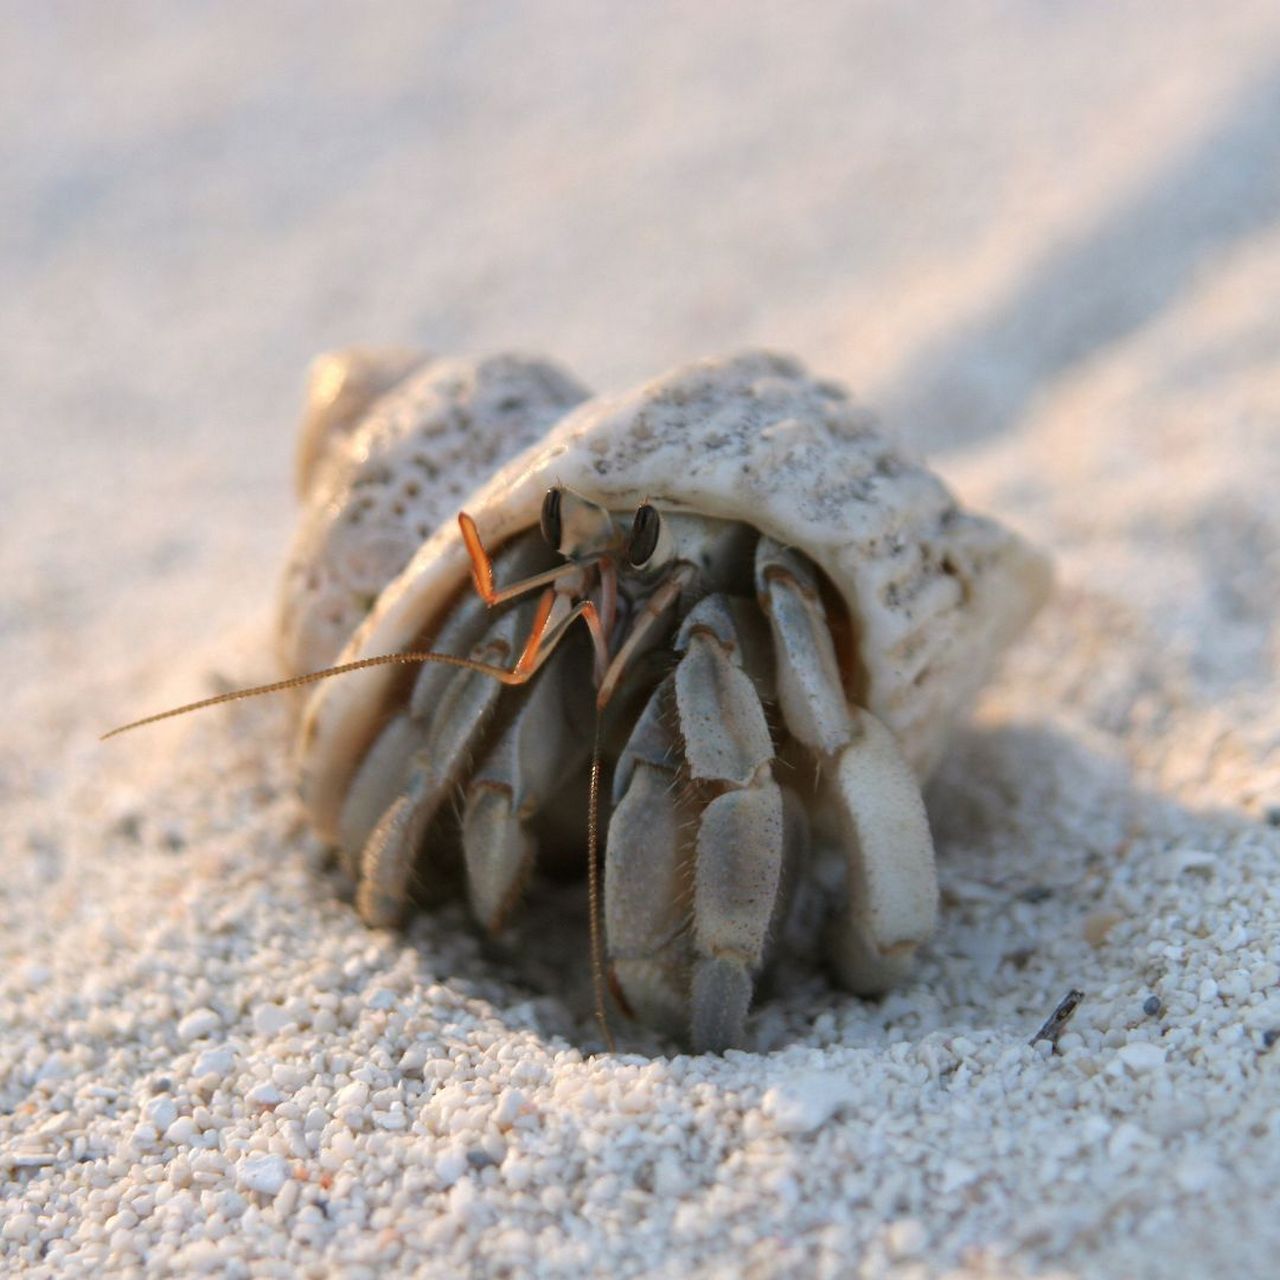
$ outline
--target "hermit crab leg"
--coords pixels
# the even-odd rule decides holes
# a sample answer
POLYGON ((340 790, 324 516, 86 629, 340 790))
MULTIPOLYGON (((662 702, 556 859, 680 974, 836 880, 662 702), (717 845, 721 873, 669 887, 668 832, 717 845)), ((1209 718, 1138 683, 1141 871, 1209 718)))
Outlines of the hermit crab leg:
POLYGON ((644 648, 653 643, 658 637, 662 626, 669 621, 669 614, 678 602, 682 593, 694 579, 696 572, 690 564, 678 564, 645 599, 639 611, 632 621, 626 638, 599 679, 596 703, 598 709, 602 709, 610 700, 618 684, 644 648))
POLYGON ((590 715, 590 687, 573 669, 578 655, 562 647, 547 664, 510 723, 504 728, 467 785, 462 831, 468 892, 474 916, 492 933, 498 933, 533 869, 538 846, 528 824, 538 812, 544 811, 568 778, 577 776, 586 759, 589 743, 580 726, 590 715))
MULTIPOLYGON (((466 512, 460 512, 458 519, 464 542, 472 563, 472 578, 477 593, 489 607, 524 595, 542 586, 547 589, 528 642, 515 671, 536 670, 539 651, 554 648, 575 618, 581 616, 589 627, 594 647, 596 684, 601 683, 609 660, 609 639, 616 615, 617 597, 616 570, 611 558, 599 551, 578 555, 568 551, 560 552, 570 556, 566 563, 553 569, 518 580, 500 589, 494 586, 493 562, 481 539, 474 521, 466 512), (587 576, 590 568, 596 569, 600 588, 600 606, 587 599, 587 576), (551 617, 550 602, 578 598, 573 610, 551 617)), ((558 529, 555 549, 560 551, 558 529)), ((553 490, 548 495, 548 499, 560 492, 553 490)), ((603 509, 597 509, 604 518, 608 518, 603 509)))
POLYGON ((691 996, 691 1039, 696 1052, 719 1052, 740 1043, 757 973, 763 963, 769 928, 781 887, 785 844, 782 794, 771 772, 774 749, 761 702, 752 681, 743 668, 733 619, 725 597, 712 595, 698 603, 683 623, 676 646, 685 652, 675 671, 676 700, 687 771, 697 795, 708 798, 698 823, 693 902, 693 965, 691 996))
POLYGON ((683 1038, 689 1031, 688 974, 690 959, 689 931, 698 809, 688 788, 681 786, 679 774, 684 760, 677 737, 674 675, 667 676, 654 690, 632 731, 614 772, 613 801, 605 853, 604 916, 610 982, 622 1007, 646 1023, 683 1038))
MULTIPOLYGON (((369 835, 387 809, 406 787, 409 762, 417 750, 438 734, 436 710, 455 680, 467 680, 476 675, 444 664, 431 662, 422 664, 405 707, 391 716, 368 750, 348 786, 338 823, 339 842, 350 860, 352 874, 359 875, 359 859, 369 835)), ((505 666, 518 647, 512 634, 506 652, 490 651, 494 621, 483 602, 474 595, 462 598, 433 637, 434 646, 443 652, 462 653, 479 660, 491 659, 505 666)), ((527 538, 516 541, 502 556, 499 567, 517 571, 538 564, 545 553, 539 541, 527 538)))
POLYGON ((481 539, 474 519, 465 512, 460 512, 458 520, 464 543, 472 564, 472 579, 477 593, 486 605, 493 606, 528 593, 538 588, 555 584, 581 568, 577 562, 569 561, 546 571, 516 581, 501 588, 495 588, 493 562, 481 539))
POLYGON ((891 732, 867 710, 847 703, 826 616, 812 572, 799 556, 762 537, 756 555, 757 591, 774 633, 779 704, 790 732, 819 762, 827 830, 827 845, 845 851, 845 902, 825 942, 828 955, 842 982, 857 994, 878 994, 906 974, 914 949, 933 932, 938 898, 932 841, 917 781, 891 732))
POLYGON ((538 670, 560 643, 574 621, 581 618, 587 626, 593 645, 597 675, 603 672, 608 660, 608 643, 596 605, 589 599, 578 600, 566 609, 555 610, 557 604, 563 605, 567 598, 549 590, 542 600, 520 657, 510 675, 523 679, 511 679, 508 683, 519 683, 538 670))
POLYGON ((393 924, 403 913, 408 885, 426 829, 450 788, 455 785, 470 745, 497 702, 501 685, 469 679, 475 675, 496 675, 502 684, 523 684, 530 680, 558 649, 559 643, 575 620, 581 617, 589 628, 600 666, 607 651, 596 608, 591 600, 572 600, 568 593, 582 588, 579 580, 565 579, 542 594, 518 660, 509 672, 492 662, 510 653, 510 613, 500 620, 491 637, 498 651, 476 654, 465 662, 465 671, 448 687, 458 704, 437 706, 432 722, 443 727, 414 755, 403 792, 391 803, 364 845, 357 905, 367 924, 393 924))
MULTIPOLYGON (((470 760, 475 743, 498 705, 504 686, 473 670, 454 671, 436 705, 435 714, 420 746, 412 753, 396 794, 360 847, 357 910, 370 927, 392 926, 401 920, 411 895, 409 891, 428 828, 452 794, 470 760)), ((484 640, 472 650, 477 660, 503 661, 514 650, 519 617, 509 612, 495 620, 484 640)))

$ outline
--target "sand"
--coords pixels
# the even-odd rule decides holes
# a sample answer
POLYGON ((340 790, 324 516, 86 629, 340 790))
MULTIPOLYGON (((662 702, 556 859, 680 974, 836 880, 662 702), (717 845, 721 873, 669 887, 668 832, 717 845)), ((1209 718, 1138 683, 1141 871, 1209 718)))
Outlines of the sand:
POLYGON ((3 436, 0 643, 7 688, 0 744, 0 1257, 23 1274, 1074 1277, 1270 1276, 1280 1244, 1280 875, 1280 505, 1280 25, 1270 4, 993 5, 603 6, 314 7, 305 5, 43 5, 9 19, 0 45, 3 436), (291 793, 288 707, 265 699, 100 746, 106 726, 218 686, 272 678, 272 596, 292 517, 290 440, 304 365, 312 352, 358 340, 415 342, 438 351, 543 350, 598 388, 619 388, 693 356, 770 344, 847 383, 964 495, 1054 551, 1060 590, 960 733, 928 795, 944 895, 942 925, 910 985, 875 1005, 849 998, 809 972, 787 973, 752 1022, 753 1051, 694 1059, 629 1030, 615 1056, 598 1049, 569 943, 582 919, 579 896, 544 901, 505 951, 481 944, 458 909, 418 919, 405 934, 365 931, 291 793), (1028 1041, 1070 989, 1086 993, 1055 1054, 1028 1041))

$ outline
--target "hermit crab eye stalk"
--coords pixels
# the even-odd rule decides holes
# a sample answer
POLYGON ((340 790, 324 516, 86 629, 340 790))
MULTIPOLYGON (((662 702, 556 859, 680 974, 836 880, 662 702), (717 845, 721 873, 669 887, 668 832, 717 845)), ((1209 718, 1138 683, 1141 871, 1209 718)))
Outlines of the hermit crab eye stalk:
POLYGON ((674 550, 668 526, 657 509, 648 502, 644 502, 637 508, 626 543, 625 554, 628 565, 635 570, 644 571, 662 567, 673 557, 674 550))
POLYGON ((556 551, 560 550, 562 532, 561 513, 562 489, 557 486, 547 490, 541 507, 540 524, 542 536, 549 546, 556 551))
POLYGON ((660 514, 653 506, 646 502, 639 507, 634 516, 626 551, 628 563, 634 568, 642 568, 646 566, 657 548, 662 523, 660 514))
POLYGON ((583 564, 617 552, 620 542, 620 533, 610 513, 604 506, 565 486, 555 484, 544 496, 540 517, 541 534, 548 545, 567 560, 583 564))

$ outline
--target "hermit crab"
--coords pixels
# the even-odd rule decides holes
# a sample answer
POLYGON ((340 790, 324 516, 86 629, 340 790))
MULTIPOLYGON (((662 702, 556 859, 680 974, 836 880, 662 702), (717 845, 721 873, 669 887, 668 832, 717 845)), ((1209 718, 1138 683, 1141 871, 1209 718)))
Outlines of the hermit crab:
POLYGON ((286 667, 300 675, 329 668, 302 709, 298 749, 301 794, 317 832, 341 848, 357 880, 357 908, 370 925, 397 924, 412 904, 463 891, 483 928, 501 932, 540 865, 576 862, 591 882, 595 968, 619 1009, 709 1052, 741 1044, 757 978, 781 949, 814 947, 850 991, 873 995, 900 979, 936 922, 934 852, 920 791, 957 719, 1049 591, 1048 562, 1009 530, 960 509, 940 481, 883 437, 843 390, 776 354, 750 353, 688 365, 622 396, 593 398, 568 375, 534 358, 434 359, 408 352, 355 350, 322 357, 314 368, 297 469, 305 511, 285 573, 280 630, 286 667))

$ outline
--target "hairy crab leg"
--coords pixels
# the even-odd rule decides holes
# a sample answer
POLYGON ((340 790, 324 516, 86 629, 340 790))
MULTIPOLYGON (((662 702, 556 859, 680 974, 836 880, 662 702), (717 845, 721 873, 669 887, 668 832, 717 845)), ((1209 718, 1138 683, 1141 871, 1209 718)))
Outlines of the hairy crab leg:
POLYGON ((682 749, 677 737, 674 675, 669 675, 655 688, 633 729, 615 769, 611 817, 605 854, 604 913, 610 983, 621 1006, 630 1014, 677 1037, 686 1037, 689 1029, 688 976, 691 950, 689 936, 698 809, 688 788, 681 785, 682 749))
MULTIPOLYGON (((374 826, 407 785, 409 764, 417 750, 439 733, 436 711, 455 680, 480 679, 491 685, 490 679, 437 663, 423 663, 417 674, 406 707, 393 715, 370 746, 348 786, 339 818, 338 831, 341 846, 354 863, 349 870, 358 878, 361 853, 374 826)), ((494 618, 480 598, 470 594, 448 613, 433 639, 434 646, 442 652, 460 653, 506 666, 518 651, 514 633, 505 652, 482 652, 480 646, 493 635, 494 618)), ((501 554, 497 567, 519 572, 539 563, 545 552, 540 539, 520 538, 501 554)))
POLYGON ((825 939, 827 952, 843 983, 856 994, 878 994, 906 974, 914 949, 934 931, 938 898, 933 847, 919 786, 892 733, 867 710, 847 703, 824 609, 811 571, 799 556, 762 537, 757 551, 756 574, 760 601, 774 632, 779 704, 791 734, 820 764, 821 794, 814 851, 840 849, 844 904, 825 939))
POLYGON ((574 667, 579 655, 562 646, 548 662, 523 703, 503 729, 467 783, 462 832, 468 893, 474 915, 491 934, 499 932, 532 872, 538 849, 530 824, 586 762, 589 741, 581 732, 582 720, 591 716, 589 685, 575 675, 574 667))
MULTIPOLYGON (((455 709, 445 698, 436 709, 435 722, 447 721, 457 726, 436 733, 413 757, 404 791, 389 806, 364 844, 357 904, 363 918, 372 925, 392 924, 402 916, 409 882, 423 837, 446 792, 457 780, 464 752, 496 704, 498 686, 480 687, 464 677, 474 674, 488 674, 492 664, 477 655, 472 666, 448 687, 461 700, 455 709)), ((522 650, 505 684, 526 683, 558 652, 561 640, 578 617, 584 620, 591 635, 598 666, 602 665, 606 641, 595 604, 587 599, 570 604, 564 583, 546 589, 540 598, 522 650)), ((468 849, 468 868, 481 872, 483 861, 470 856, 471 849, 478 846, 482 838, 474 833, 468 849)), ((489 927, 496 927, 494 911, 476 911, 489 927)), ((508 639, 499 630, 490 639, 505 649, 508 639)), ((485 902, 491 896, 473 887, 485 902)))
MULTIPOLYGON (((424 739, 410 757, 396 793, 365 838, 348 852, 359 853, 357 907, 363 920, 373 928, 396 924, 403 918, 413 879, 430 824, 448 801, 470 762, 471 752, 503 695, 503 686, 474 671, 455 671, 442 693, 424 739)), ((497 617, 485 638, 473 650, 473 655, 499 659, 510 654, 515 646, 518 619, 513 613, 497 617)))
POLYGON ((706 596, 685 618, 676 645, 685 652, 675 671, 676 700, 688 774, 698 795, 706 801, 698 822, 693 903, 693 964, 691 994, 691 1036, 694 1052, 720 1052, 741 1043, 756 976, 763 963, 769 928, 781 888, 785 850, 782 794, 772 774, 774 748, 758 693, 743 667, 733 619, 725 596, 706 596))

